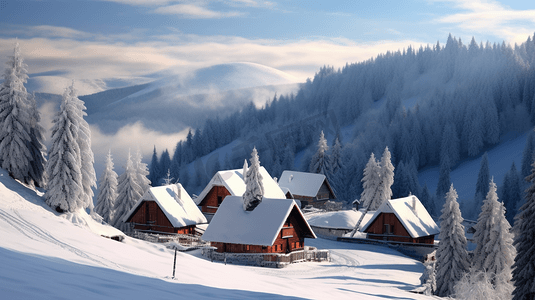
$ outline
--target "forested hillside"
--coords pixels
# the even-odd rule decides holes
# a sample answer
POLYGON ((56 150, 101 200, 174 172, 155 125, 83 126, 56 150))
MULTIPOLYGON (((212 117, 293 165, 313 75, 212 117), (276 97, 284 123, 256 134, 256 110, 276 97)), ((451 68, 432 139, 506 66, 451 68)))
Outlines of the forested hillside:
POLYGON ((294 169, 294 157, 301 154, 301 170, 307 170, 321 130, 325 131, 330 142, 346 128, 354 128, 350 139, 342 139, 342 168, 330 176, 340 199, 347 201, 360 197, 362 171, 372 152, 379 156, 388 145, 396 171, 396 178, 393 188, 394 197, 406 196, 409 192, 418 195, 427 206, 434 201, 426 187, 420 187, 416 178, 417 170, 439 164, 444 178, 439 184, 436 199, 443 199, 443 185, 449 185, 449 171, 463 159, 480 155, 487 149, 497 144, 502 136, 511 132, 524 132, 530 129, 535 118, 535 70, 532 66, 535 61, 535 41, 530 37, 520 45, 477 43, 474 38, 467 44, 450 35, 445 45, 437 44, 388 52, 366 61, 349 64, 339 70, 325 66, 294 95, 277 95, 260 110, 251 104, 227 118, 210 120, 189 135, 187 140, 178 142, 176 149, 170 160, 161 159, 159 170, 170 169, 174 178, 181 178, 192 190, 205 184, 211 175, 205 169, 240 168, 246 155, 245 151, 235 151, 202 170, 197 169, 193 179, 184 169, 187 164, 237 139, 251 147, 257 146, 261 162, 273 176, 278 177, 283 169, 294 169))

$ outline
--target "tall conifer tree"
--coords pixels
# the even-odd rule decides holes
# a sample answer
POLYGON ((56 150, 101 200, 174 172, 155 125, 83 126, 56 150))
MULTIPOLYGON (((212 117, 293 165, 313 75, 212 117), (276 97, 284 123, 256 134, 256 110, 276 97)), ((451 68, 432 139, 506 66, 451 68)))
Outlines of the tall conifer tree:
POLYGON ((97 204, 95 207, 95 212, 101 216, 105 222, 110 223, 112 222, 113 218, 115 202, 117 198, 117 189, 118 183, 117 179, 118 175, 114 170, 114 166, 111 153, 111 149, 107 155, 105 164, 105 168, 99 179, 99 190, 97 196, 97 204))

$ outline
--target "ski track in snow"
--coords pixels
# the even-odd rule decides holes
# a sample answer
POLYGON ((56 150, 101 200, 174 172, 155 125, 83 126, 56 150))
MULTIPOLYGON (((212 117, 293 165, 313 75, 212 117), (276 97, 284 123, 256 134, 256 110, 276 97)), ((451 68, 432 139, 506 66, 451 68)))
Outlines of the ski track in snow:
POLYGON ((98 255, 92 254, 91 255, 71 245, 65 243, 54 237, 51 233, 44 230, 22 217, 18 211, 12 209, 13 215, 0 208, 0 219, 4 221, 22 234, 30 239, 37 241, 41 240, 58 246, 80 257, 91 261, 101 266, 118 269, 124 269, 119 265, 98 255))

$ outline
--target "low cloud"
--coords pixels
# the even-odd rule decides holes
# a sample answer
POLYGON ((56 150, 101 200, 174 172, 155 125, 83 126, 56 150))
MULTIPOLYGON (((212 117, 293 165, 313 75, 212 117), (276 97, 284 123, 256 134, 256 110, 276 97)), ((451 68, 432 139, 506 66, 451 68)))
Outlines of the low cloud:
POLYGON ((234 17, 243 15, 245 14, 241 12, 233 11, 224 12, 212 10, 202 6, 193 4, 175 4, 175 5, 159 7, 153 11, 154 13, 163 14, 178 15, 186 18, 201 19, 224 18, 230 17, 234 17))

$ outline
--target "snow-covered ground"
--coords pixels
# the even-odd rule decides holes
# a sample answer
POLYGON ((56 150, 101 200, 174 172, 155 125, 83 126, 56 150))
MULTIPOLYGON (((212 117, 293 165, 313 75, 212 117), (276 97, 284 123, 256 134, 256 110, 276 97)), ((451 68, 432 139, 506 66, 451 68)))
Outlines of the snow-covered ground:
POLYGON ((114 229, 94 223, 88 218, 74 222, 50 210, 40 197, 41 193, 27 188, 10 178, 4 170, 0 170, 0 287, 0 299, 227 299, 286 299, 424 299, 428 297, 407 292, 419 285, 419 277, 423 270, 422 264, 391 249, 369 245, 350 244, 319 239, 305 241, 308 245, 331 250, 332 262, 294 264, 282 269, 230 265, 204 260, 198 251, 177 254, 176 279, 172 278, 173 252, 160 245, 128 238, 121 242, 99 236, 117 233, 114 229))

